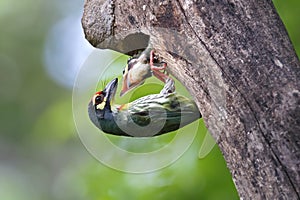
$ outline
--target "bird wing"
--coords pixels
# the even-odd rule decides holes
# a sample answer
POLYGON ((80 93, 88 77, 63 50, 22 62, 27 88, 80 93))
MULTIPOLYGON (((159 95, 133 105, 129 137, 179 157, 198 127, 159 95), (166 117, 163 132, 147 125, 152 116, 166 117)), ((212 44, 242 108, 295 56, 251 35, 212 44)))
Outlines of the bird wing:
POLYGON ((144 100, 136 102, 131 103, 128 109, 128 113, 133 120, 138 124, 157 123, 163 120, 168 121, 179 123, 181 122, 185 124, 195 120, 201 116, 199 112, 197 107, 193 101, 183 96, 173 93, 167 96, 163 95, 148 95, 144 100))

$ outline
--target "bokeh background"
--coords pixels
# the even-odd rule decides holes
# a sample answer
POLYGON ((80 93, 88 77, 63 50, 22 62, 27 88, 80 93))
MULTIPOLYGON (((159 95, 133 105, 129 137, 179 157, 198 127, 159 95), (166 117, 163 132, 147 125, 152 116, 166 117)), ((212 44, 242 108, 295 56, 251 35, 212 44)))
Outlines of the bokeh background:
MULTIPOLYGON (((6 200, 65 199, 157 199, 189 199, 226 200, 239 199, 225 162, 219 149, 215 146, 211 152, 204 158, 198 159, 199 148, 203 140, 205 129, 201 119, 199 133, 186 153, 173 164, 161 170, 149 173, 139 174, 124 173, 110 168, 102 164, 87 151, 78 137, 72 113, 72 88, 78 71, 90 54, 96 50, 85 41, 80 21, 83 8, 83 0, 48 1, 44 0, 0 0, 0 129, 0 199, 6 200)), ((287 29, 295 48, 299 56, 300 50, 300 0, 290 0, 286 1, 274 0, 277 9, 287 29)))

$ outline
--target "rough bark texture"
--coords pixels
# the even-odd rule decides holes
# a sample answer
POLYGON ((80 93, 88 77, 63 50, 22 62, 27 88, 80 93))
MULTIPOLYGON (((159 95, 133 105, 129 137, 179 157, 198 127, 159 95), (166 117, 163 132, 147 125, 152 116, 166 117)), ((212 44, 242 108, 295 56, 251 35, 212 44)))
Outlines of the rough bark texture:
POLYGON ((209 130, 215 138, 225 158, 240 196, 244 199, 299 199, 300 189, 300 150, 300 64, 283 25, 271 1, 267 0, 214 0, 208 1, 176 0, 172 1, 156 0, 133 0, 129 1, 113 0, 86 0, 82 22, 86 37, 91 44, 99 48, 107 48, 130 54, 131 50, 145 48, 149 39, 160 55, 167 61, 169 71, 186 86, 194 97, 209 130))

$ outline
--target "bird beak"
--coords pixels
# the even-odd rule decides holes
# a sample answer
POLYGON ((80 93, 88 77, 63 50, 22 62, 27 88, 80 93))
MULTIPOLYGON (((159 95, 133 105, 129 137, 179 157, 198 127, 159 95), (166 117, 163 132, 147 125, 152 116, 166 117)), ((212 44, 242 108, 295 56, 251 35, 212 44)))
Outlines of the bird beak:
POLYGON ((128 66, 129 68, 128 64, 127 64, 124 70, 124 73, 122 79, 122 86, 120 94, 121 98, 129 89, 128 84, 127 85, 128 81, 128 66))
POLYGON ((123 76, 122 82, 122 86, 120 94, 121 98, 126 92, 127 94, 127 92, 129 89, 127 83, 127 78, 128 80, 127 74, 123 76))
POLYGON ((116 78, 114 79, 107 84, 104 90, 106 94, 105 96, 106 102, 110 102, 108 103, 112 104, 112 102, 114 99, 116 93, 118 81, 118 79, 116 78))

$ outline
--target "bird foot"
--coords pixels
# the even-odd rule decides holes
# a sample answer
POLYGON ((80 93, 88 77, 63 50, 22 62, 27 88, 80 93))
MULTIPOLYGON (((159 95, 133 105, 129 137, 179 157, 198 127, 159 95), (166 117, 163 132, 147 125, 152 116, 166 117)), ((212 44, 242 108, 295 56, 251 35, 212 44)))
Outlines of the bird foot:
POLYGON ((166 81, 165 85, 161 91, 160 94, 164 95, 168 95, 168 94, 176 92, 175 91, 175 83, 173 79, 169 77, 166 81))

